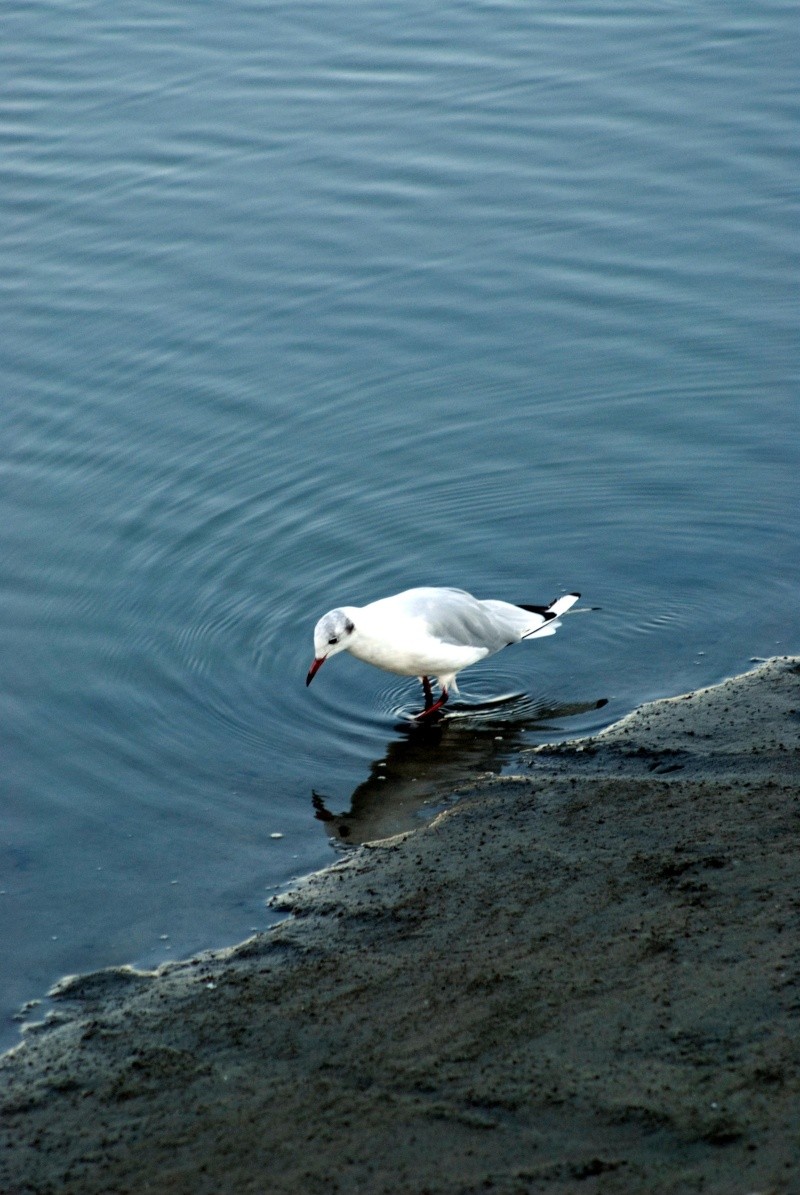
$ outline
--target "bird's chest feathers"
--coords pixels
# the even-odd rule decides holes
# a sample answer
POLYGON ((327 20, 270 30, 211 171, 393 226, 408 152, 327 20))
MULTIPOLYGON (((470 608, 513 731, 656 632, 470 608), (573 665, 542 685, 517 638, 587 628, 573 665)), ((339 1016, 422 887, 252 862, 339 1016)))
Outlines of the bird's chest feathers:
POLYGON ((414 620, 410 620, 395 628, 393 634, 387 635, 386 628, 359 627, 349 646, 350 653, 365 662, 400 675, 416 676, 446 672, 464 667, 485 655, 485 650, 445 643, 432 638, 423 627, 414 620))

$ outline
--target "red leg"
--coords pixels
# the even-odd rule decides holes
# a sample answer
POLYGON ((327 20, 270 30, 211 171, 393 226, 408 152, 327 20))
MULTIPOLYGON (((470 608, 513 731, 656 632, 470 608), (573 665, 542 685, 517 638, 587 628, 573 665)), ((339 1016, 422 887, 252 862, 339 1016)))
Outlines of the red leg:
MULTIPOLYGON (((443 688, 439 699, 435 702, 432 701, 433 696, 429 681, 425 687, 426 706, 424 710, 416 716, 416 720, 421 720, 426 719, 440 711, 447 702, 449 697, 447 690, 443 688)), ((423 682, 427 681, 427 678, 423 678, 423 682)))

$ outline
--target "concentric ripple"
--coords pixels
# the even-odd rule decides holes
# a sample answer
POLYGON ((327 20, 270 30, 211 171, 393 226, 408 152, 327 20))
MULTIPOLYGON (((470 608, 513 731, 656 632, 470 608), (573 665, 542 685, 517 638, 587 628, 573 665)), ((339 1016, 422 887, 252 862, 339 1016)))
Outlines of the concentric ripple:
POLYGON ((90 5, 8 6, 0 126, 4 166, 0 283, 4 335, 0 352, 0 684, 5 832, 1 847, 4 1010, 39 994, 62 973, 132 961, 152 962, 242 938, 268 919, 263 899, 278 884, 329 859, 330 846, 417 822, 465 776, 502 767, 520 746, 595 729, 650 697, 683 691, 800 645, 800 589, 796 295, 794 11, 790 5, 566 11, 561 5, 176 6, 135 1, 117 10, 90 5), (417 685, 338 656, 305 688, 314 622, 332 606, 366 602, 416 584, 460 585, 481 596, 540 603, 577 588, 585 596, 555 637, 511 648, 463 674, 455 713, 429 734, 407 720, 418 707, 417 685))

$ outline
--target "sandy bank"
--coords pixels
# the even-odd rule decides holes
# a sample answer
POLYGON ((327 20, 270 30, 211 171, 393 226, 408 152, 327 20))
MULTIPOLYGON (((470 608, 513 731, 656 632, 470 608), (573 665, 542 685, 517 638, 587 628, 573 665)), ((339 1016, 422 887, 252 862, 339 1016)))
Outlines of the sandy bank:
POLYGON ((539 1192, 787 1192, 800 1190, 800 753, 800 660, 780 658, 715 688, 646 707, 610 731, 576 745, 533 751, 520 775, 481 782, 453 809, 414 834, 362 848, 285 899, 295 916, 234 950, 172 966, 154 975, 105 971, 64 985, 60 1001, 69 1019, 29 1038, 0 1064, 0 1190, 8 1195, 51 1192, 539 1192))

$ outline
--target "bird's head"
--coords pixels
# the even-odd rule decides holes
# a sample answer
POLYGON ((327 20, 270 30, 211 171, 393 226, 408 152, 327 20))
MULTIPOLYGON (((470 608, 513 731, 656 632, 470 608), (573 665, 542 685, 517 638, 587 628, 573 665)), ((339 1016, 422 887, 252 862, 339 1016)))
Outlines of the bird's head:
POLYGON ((317 623, 314 632, 314 658, 306 679, 306 685, 310 684, 314 676, 326 659, 348 648, 355 626, 348 614, 343 609, 336 609, 324 615, 317 623))

